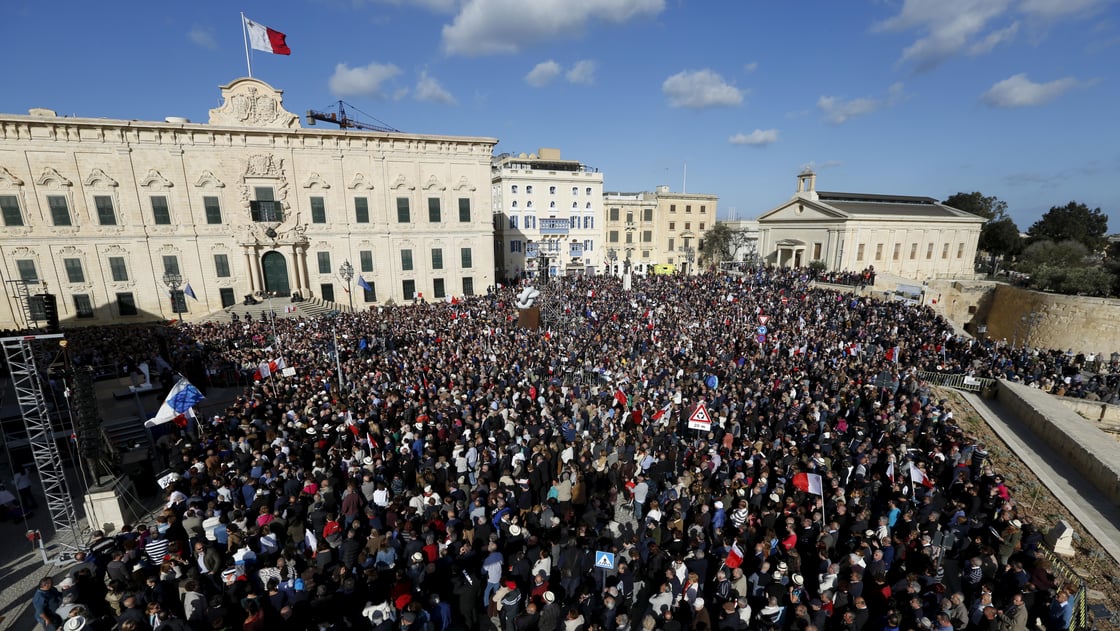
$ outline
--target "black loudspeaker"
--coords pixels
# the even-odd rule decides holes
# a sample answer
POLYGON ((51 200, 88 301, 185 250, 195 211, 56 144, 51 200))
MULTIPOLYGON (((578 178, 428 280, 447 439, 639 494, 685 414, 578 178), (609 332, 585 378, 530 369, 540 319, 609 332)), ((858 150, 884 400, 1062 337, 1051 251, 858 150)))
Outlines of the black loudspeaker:
POLYGON ((122 454, 121 465, 122 473, 130 478, 139 497, 150 497, 156 495, 159 489, 148 448, 136 448, 122 454))

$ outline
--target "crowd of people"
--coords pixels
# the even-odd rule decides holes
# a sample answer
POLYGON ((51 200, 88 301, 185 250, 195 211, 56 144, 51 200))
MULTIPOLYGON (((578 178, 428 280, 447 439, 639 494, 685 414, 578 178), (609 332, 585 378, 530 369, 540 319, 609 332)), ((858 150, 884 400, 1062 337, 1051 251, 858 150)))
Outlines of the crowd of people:
POLYGON ((1056 580, 1040 550, 1042 535, 988 456, 985 444, 958 426, 952 407, 922 380, 917 371, 1021 376, 1039 357, 960 336, 929 308, 814 287, 806 270, 757 268, 743 275, 655 276, 634 279, 631 290, 612 277, 564 278, 549 283, 542 299, 552 304, 539 331, 519 327, 513 287, 493 288, 485 296, 378 309, 335 317, 178 324, 162 348, 169 365, 237 366, 247 384, 231 407, 172 430, 156 443, 154 458, 168 469, 166 503, 153 519, 96 537, 62 585, 43 582, 33 602, 44 629, 143 631, 313 629, 562 631, 917 630, 1023 631, 1037 619, 1050 631, 1068 627, 1075 591, 1056 580))

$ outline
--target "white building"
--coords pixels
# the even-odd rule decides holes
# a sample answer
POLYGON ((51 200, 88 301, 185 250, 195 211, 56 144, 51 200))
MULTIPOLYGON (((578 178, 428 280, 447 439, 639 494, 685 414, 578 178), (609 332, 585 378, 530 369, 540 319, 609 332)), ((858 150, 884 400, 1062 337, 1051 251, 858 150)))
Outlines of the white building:
MULTIPOLYGON (((62 321, 77 324, 197 317, 240 301, 244 295, 264 291, 318 298, 357 308, 389 300, 435 299, 484 291, 494 280, 489 169, 495 139, 346 130, 322 127, 302 129, 298 117, 284 110, 280 91, 256 79, 243 78, 221 87, 222 106, 210 111, 208 125, 170 118, 163 122, 64 117, 40 108, 25 115, 0 114, 0 205, 4 227, 0 243, 0 269, 5 281, 24 280, 31 294, 46 290, 57 296, 62 321), (189 284, 197 299, 180 299, 181 314, 173 311, 166 280, 189 284), (348 282, 338 273, 346 262, 355 270, 348 282), (370 289, 358 289, 359 277, 370 289)), ((0 306, 0 328, 22 326, 21 306, 11 283, 4 283, 5 299, 0 306)))
POLYGON ((809 170, 798 175, 797 189, 792 199, 759 216, 759 254, 766 263, 786 267, 801 267, 820 260, 830 270, 862 270, 874 265, 875 270, 914 279, 972 277, 979 234, 986 219, 945 205, 932 198, 861 193, 818 192, 815 187, 816 175, 809 170))
POLYGON ((559 149, 541 148, 537 154, 499 155, 494 158, 491 175, 494 225, 496 236, 494 248, 499 278, 511 279, 538 275, 546 268, 550 276, 582 274, 595 274, 601 258, 598 254, 602 231, 603 173, 578 161, 562 160, 559 149))

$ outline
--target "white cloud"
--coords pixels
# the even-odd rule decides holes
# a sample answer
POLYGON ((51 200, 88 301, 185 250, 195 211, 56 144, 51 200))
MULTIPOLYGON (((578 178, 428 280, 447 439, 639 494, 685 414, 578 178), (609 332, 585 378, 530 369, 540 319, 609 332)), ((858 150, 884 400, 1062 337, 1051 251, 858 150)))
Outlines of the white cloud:
POLYGON ((338 96, 368 95, 383 99, 385 95, 382 84, 400 74, 401 70, 393 64, 381 64, 374 62, 364 66, 351 68, 345 63, 337 63, 334 74, 329 78, 329 88, 332 93, 338 96))
POLYGON ((993 31, 987 35, 981 40, 973 44, 969 49, 969 54, 974 56, 984 54, 989 52, 1000 44, 1011 41, 1017 33, 1019 29, 1019 22, 1014 22, 1006 28, 993 31))
POLYGON ((1073 19, 1091 15, 1115 0, 904 0, 900 13, 872 25, 875 31, 899 32, 918 31, 920 36, 903 51, 899 64, 911 65, 917 71, 930 70, 950 58, 960 54, 980 55, 989 52, 999 45, 1011 41, 1020 28, 1014 17, 1020 16, 1037 30, 1045 30, 1061 19, 1073 19))
POLYGON ((539 63, 525 76, 525 81, 530 85, 536 87, 542 87, 548 84, 560 74, 561 70, 561 66, 552 59, 539 63))
POLYGON ((765 130, 759 129, 755 129, 752 133, 748 134, 739 133, 734 135, 729 138, 729 143, 737 145, 765 146, 777 142, 779 134, 778 129, 771 129, 765 130))
POLYGON ((544 41, 579 36, 593 22, 621 24, 634 19, 658 15, 665 9, 665 0, 531 0, 466 0, 452 22, 442 28, 443 48, 450 55, 482 55, 515 53, 530 45, 544 41))
POLYGON ((905 95, 902 83, 896 83, 891 85, 885 97, 863 97, 847 100, 832 96, 822 96, 818 99, 817 106, 825 116, 827 121, 834 124, 842 124, 855 117, 865 115, 886 107, 892 106, 905 99, 905 95))
POLYGON ((748 74, 752 73, 756 71, 759 65, 757 61, 753 61, 745 64, 744 67, 744 72, 748 74))
POLYGON ((683 71, 669 77, 663 82, 662 91, 668 97, 670 106, 675 107, 700 108, 719 106, 732 106, 740 104, 743 99, 743 91, 729 84, 718 74, 709 69, 694 71, 683 71))
POLYGON ((596 62, 592 60, 582 60, 575 63, 571 69, 566 74, 566 80, 572 84, 590 85, 594 83, 595 79, 596 62))
POLYGON ((1025 0, 1020 8, 1023 13, 1045 19, 1050 19, 1071 16, 1078 16, 1090 14, 1109 4, 1112 0, 1025 0))
POLYGON ((217 50, 219 47, 212 30, 196 25, 190 29, 187 35, 190 40, 196 45, 202 48, 210 50, 217 50))
POLYGON ((1075 77, 1066 77, 1045 83, 1036 83, 1031 81, 1025 73, 1020 73, 996 83, 981 96, 981 100, 992 107, 1007 108, 1030 107, 1044 104, 1077 86, 1081 83, 1075 77))
POLYGON ((414 91, 414 98, 421 101, 433 102, 448 105, 453 105, 457 104, 455 97, 449 92, 441 86, 435 78, 428 75, 426 71, 422 71, 414 91))

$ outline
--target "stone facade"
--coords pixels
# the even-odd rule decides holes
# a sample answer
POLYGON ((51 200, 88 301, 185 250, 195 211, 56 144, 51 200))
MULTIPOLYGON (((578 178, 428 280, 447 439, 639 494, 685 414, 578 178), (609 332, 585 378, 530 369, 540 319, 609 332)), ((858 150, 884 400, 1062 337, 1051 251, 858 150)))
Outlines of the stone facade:
POLYGON ((872 194, 818 192, 815 187, 816 175, 808 170, 799 175, 797 191, 791 199, 759 217, 759 255, 769 264, 797 268, 818 260, 831 270, 861 270, 873 265, 878 271, 918 280, 938 278, 972 278, 978 238, 985 219, 938 203, 931 198, 872 194))
POLYGON ((542 148, 535 154, 503 154, 494 158, 491 177, 496 241, 494 247, 499 276, 508 279, 539 275, 546 260, 550 276, 598 273, 602 229, 603 173, 577 161, 562 159, 560 149, 542 148))
MULTIPOLYGON (((40 279, 29 292, 49 291, 57 296, 61 320, 75 324, 197 317, 264 290, 329 299, 358 308, 392 299, 399 302, 420 294, 431 299, 484 291, 494 280, 489 170, 495 139, 301 128, 298 117, 284 110, 281 92, 258 80, 243 78, 222 87, 223 104, 210 112, 209 125, 177 119, 159 122, 60 117, 48 110, 34 110, 28 115, 0 115, 0 198, 5 226, 0 245, 0 265, 5 279, 40 279), (174 314, 164 279, 166 272, 177 272, 198 298, 185 298, 187 313, 174 314), (355 269, 348 296, 338 270, 347 261, 355 269), (358 288, 359 276, 371 286, 372 293, 358 288)), ((23 325, 11 284, 5 283, 6 299, 0 307, 0 328, 23 325)))
POLYGON ((661 185, 652 192, 625 193, 607 192, 604 201, 606 214, 605 239, 607 269, 616 274, 623 273, 628 269, 643 274, 651 271, 655 266, 668 265, 678 272, 693 273, 698 269, 699 253, 704 233, 715 224, 718 210, 718 195, 671 192, 668 186, 661 185))

